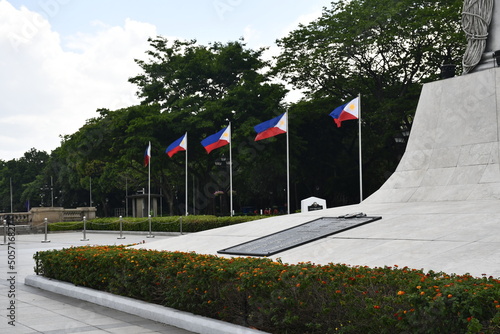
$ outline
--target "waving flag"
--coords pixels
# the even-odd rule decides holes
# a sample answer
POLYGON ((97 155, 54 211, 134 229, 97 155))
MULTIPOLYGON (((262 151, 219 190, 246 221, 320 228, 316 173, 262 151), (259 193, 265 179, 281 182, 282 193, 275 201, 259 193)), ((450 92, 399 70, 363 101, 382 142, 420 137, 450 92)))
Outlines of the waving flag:
POLYGON ((171 157, 178 152, 187 150, 187 133, 186 133, 170 145, 168 147, 166 150, 166 154, 170 157, 171 157))
POLYGON ((149 165, 151 157, 151 142, 149 142, 149 145, 146 150, 144 156, 144 165, 145 167, 149 165))
POLYGON ((253 128, 257 133, 255 140, 256 141, 272 137, 277 135, 282 134, 287 132, 287 112, 279 116, 272 119, 259 124, 253 128))
POLYGON ((204 147, 206 149, 207 153, 209 153, 213 150, 221 147, 226 145, 230 143, 230 126, 228 126, 220 131, 204 139, 201 143, 204 147))
POLYGON ((342 121, 358 119, 359 117, 359 96, 348 103, 340 106, 333 110, 330 115, 334 120, 338 128, 341 126, 342 121))

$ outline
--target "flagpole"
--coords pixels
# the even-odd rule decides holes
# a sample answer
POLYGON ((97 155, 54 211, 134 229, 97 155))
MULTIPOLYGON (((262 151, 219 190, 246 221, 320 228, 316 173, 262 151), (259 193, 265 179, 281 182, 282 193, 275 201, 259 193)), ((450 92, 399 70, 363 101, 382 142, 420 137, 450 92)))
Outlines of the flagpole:
POLYGON ((187 131, 185 134, 186 145, 185 164, 185 215, 188 216, 188 157, 187 138, 187 131))
POLYGON ((286 113, 286 143, 287 149, 286 147, 287 153, 287 163, 286 161, 287 167, 287 213, 290 214, 290 177, 289 158, 289 137, 288 118, 288 110, 286 113))
POLYGON ((149 148, 150 152, 149 153, 150 155, 148 163, 148 217, 150 217, 151 209, 150 211, 151 201, 151 197, 150 199, 151 193, 151 180, 150 176, 151 166, 151 155, 152 157, 151 150, 151 142, 149 142, 149 148))
POLYGON ((12 182, 12 178, 10 178, 10 201, 11 213, 13 213, 13 191, 12 182))
POLYGON ((90 205, 88 206, 92 207, 92 202, 93 204, 92 197, 92 178, 90 175, 89 186, 89 199, 90 205))
POLYGON ((359 92, 358 97, 358 123, 359 143, 359 174, 360 194, 360 204, 363 200, 363 185, 362 164, 362 145, 361 124, 361 96, 359 92))
POLYGON ((232 165, 233 167, 232 160, 232 137, 231 122, 229 122, 229 154, 230 174, 230 215, 232 218, 233 214, 233 193, 232 174, 232 165))

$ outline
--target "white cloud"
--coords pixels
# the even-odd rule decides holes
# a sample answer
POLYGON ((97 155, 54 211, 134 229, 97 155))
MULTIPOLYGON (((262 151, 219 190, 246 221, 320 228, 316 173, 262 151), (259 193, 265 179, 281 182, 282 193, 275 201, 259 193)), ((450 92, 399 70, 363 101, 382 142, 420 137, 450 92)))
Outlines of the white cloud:
POLYGON ((73 133, 84 124, 87 119, 98 116, 95 112, 97 108, 115 109, 136 104, 135 87, 126 80, 130 77, 140 73, 140 69, 134 62, 134 58, 144 58, 144 52, 148 47, 147 38, 157 36, 156 26, 127 19, 122 26, 111 26, 101 25, 99 30, 91 35, 76 35, 62 42, 58 33, 52 31, 49 22, 40 15, 23 8, 17 10, 6 1, 0 0, 0 68, 2 75, 0 79, 0 87, 2 94, 0 101, 0 130, 1 136, 0 159, 7 160, 20 157, 32 147, 49 152, 60 144, 59 135, 73 133))
POLYGON ((319 8, 316 8, 309 12, 299 16, 296 20, 292 22, 282 30, 282 37, 284 37, 290 33, 292 31, 298 29, 300 25, 302 25, 306 26, 312 22, 320 18, 323 12, 323 7, 319 8))
POLYGON ((244 28, 244 30, 243 37, 245 42, 249 42, 251 43, 255 41, 253 40, 259 40, 261 36, 260 37, 259 31, 250 25, 249 25, 244 28))

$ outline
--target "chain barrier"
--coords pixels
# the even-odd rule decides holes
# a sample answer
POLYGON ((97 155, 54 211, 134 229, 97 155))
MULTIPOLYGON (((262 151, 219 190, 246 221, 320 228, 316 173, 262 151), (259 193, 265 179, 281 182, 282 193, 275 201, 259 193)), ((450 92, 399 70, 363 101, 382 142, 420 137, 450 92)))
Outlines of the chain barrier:
POLYGON ((45 236, 44 240, 40 241, 43 243, 47 243, 51 241, 47 239, 48 229, 48 219, 46 218, 44 218, 44 232, 45 236))
POLYGON ((147 238, 154 238, 154 235, 152 235, 152 228, 151 215, 148 215, 149 230, 149 234, 148 234, 147 238))
POLYGON ((121 216, 119 217, 120 227, 120 234, 118 238, 119 239, 125 239, 125 237, 123 237, 123 217, 121 216))
MULTIPOLYGON (((152 238, 156 237, 152 233, 152 220, 150 215, 147 220, 138 221, 136 222, 128 221, 124 220, 122 216, 119 217, 119 220, 107 223, 101 223, 88 221, 84 215, 82 222, 83 222, 83 230, 82 228, 83 237, 80 241, 90 241, 87 237, 87 223, 89 223, 93 226, 107 226, 119 223, 119 235, 116 239, 127 239, 123 234, 123 227, 124 223, 130 225, 135 225, 142 224, 148 221, 149 230, 147 238, 152 238)), ((184 234, 183 229, 183 217, 181 216, 174 221, 164 222, 155 222, 155 224, 160 225, 170 225, 179 222, 179 232, 182 236, 184 234)), ((48 220, 46 217, 44 220, 44 240, 40 241, 43 243, 49 243, 48 236, 48 220)), ((66 224, 57 224, 58 229, 65 229, 70 230, 75 228, 75 222, 69 222, 66 224)), ((3 221, 4 239, 4 244, 7 244, 6 240, 7 238, 7 231, 6 220, 3 221)))
POLYGON ((3 223, 3 228, 4 240, 2 244, 0 245, 7 245, 7 222, 4 218, 3 223))
POLYGON ((86 241, 90 240, 86 238, 86 216, 84 216, 83 219, 83 239, 80 240, 82 241, 86 241))

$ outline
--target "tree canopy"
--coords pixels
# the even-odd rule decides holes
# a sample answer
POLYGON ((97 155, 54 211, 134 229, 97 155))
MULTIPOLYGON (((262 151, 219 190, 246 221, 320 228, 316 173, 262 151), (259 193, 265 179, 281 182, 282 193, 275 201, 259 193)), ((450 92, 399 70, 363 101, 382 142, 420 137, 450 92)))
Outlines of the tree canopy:
POLYGON ((45 192, 49 183, 58 205, 70 207, 90 205, 90 186, 100 215, 114 215, 113 208, 125 207, 125 196, 147 186, 147 169, 143 165, 144 150, 150 141, 153 147, 151 168, 153 191, 163 195, 167 204, 164 214, 178 214, 184 211, 184 152, 170 158, 165 155, 165 148, 184 133, 188 132, 189 213, 210 213, 227 214, 228 174, 228 146, 207 154, 199 141, 231 124, 235 206, 238 211, 248 208, 283 207, 286 201, 286 143, 283 135, 255 143, 253 126, 289 111, 289 123, 292 209, 299 208, 301 199, 311 196, 325 197, 330 207, 358 202, 358 129, 356 120, 345 122, 338 129, 328 115, 334 108, 351 100, 360 94, 363 142, 364 193, 368 195, 377 189, 394 170, 404 150, 394 139, 410 129, 422 83, 439 79, 440 65, 458 63, 465 46, 465 39, 460 30, 461 0, 428 1, 340 0, 323 9, 322 16, 306 25, 300 25, 277 43, 282 52, 272 60, 264 58, 265 49, 250 50, 243 41, 200 45, 195 41, 169 40, 160 36, 149 39, 150 47, 144 58, 136 60, 142 72, 128 80, 136 85, 141 104, 117 110, 99 109, 97 117, 89 120, 75 133, 64 137, 60 146, 50 154, 33 149, 18 160, 0 161, 1 210, 9 211, 8 182, 12 179, 16 187, 16 210, 22 210, 24 202, 31 200, 32 205, 49 205, 45 192), (285 103, 286 84, 304 93, 303 99, 293 103, 285 103), (215 200, 215 192, 226 194, 215 200))
MULTIPOLYGON (((363 159, 366 193, 370 194, 378 188, 395 168, 404 149, 394 142, 394 138, 400 136, 403 131, 410 130, 422 83, 439 79, 441 64, 459 64, 465 45, 465 40, 460 28, 461 0, 432 1, 352 0, 333 2, 331 8, 324 8, 321 17, 307 25, 301 25, 287 36, 276 42, 283 50, 276 60, 274 72, 296 89, 302 90, 306 96, 296 107, 305 108, 308 115, 315 114, 318 109, 325 113, 361 94, 362 107, 363 159)), ((357 127, 348 124, 339 142, 328 146, 327 151, 350 149, 357 134, 357 127)), ((357 168, 348 161, 354 161, 357 149, 347 152, 350 157, 347 161, 342 157, 333 157, 331 164, 331 173, 343 173, 346 166, 357 168)), ((325 144, 319 141, 309 143, 309 147, 325 144)), ((349 183, 355 183, 351 177, 349 183)))

